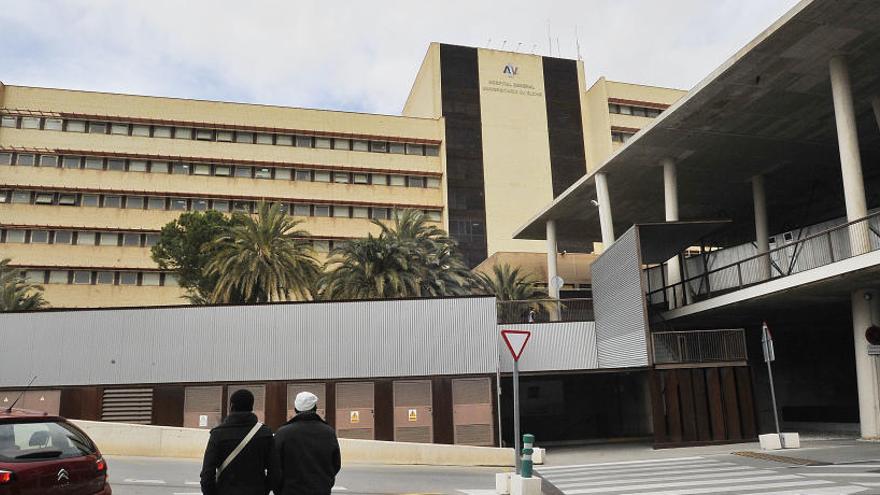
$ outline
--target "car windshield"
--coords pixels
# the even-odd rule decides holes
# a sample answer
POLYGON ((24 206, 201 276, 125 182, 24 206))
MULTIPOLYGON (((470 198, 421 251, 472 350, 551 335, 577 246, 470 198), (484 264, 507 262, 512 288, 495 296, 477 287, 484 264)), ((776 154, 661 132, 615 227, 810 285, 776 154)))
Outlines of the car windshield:
POLYGON ((48 421, 40 422, 0 423, 0 462, 22 462, 31 460, 77 457, 95 453, 95 448, 91 441, 81 433, 66 423, 48 421))

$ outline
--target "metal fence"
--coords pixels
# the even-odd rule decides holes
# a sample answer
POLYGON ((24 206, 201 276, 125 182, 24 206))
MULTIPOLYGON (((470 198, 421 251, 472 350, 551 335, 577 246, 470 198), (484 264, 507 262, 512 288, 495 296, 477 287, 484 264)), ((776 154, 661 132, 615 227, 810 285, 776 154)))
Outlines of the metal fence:
POLYGON ((672 309, 732 291, 809 270, 880 249, 880 213, 875 213, 864 218, 819 232, 775 248, 766 253, 751 256, 719 268, 711 269, 695 275, 684 273, 683 281, 675 284, 667 284, 665 276, 666 265, 655 266, 644 271, 648 281, 657 280, 657 270, 662 281, 660 288, 648 290, 647 297, 649 305, 672 309))
POLYGON ((565 322, 572 321, 594 321, 592 298, 572 298, 570 299, 546 299, 497 301, 498 324, 529 323, 565 322))
POLYGON ((657 332, 652 333, 654 357, 655 364, 674 364, 747 361, 747 355, 745 333, 743 329, 722 329, 716 330, 657 332))

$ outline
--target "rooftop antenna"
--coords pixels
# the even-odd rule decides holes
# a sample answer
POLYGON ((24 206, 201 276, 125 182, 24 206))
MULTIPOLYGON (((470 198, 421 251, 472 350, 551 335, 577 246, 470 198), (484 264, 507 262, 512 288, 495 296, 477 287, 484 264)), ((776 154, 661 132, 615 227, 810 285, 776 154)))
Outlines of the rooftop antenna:
POLYGON ((537 44, 536 42, 535 45, 534 43, 531 51, 531 54, 534 54, 536 50, 537 44))
POLYGON ((30 381, 25 388, 13 402, 6 410, 7 414, 11 412, 13 408, 22 397, 24 394, 30 387, 35 380, 36 380, 37 376, 35 375, 30 381))
POLYGON ((548 17, 547 22, 547 27, 548 41, 549 51, 548 55, 552 57, 552 40, 551 33, 550 20, 548 17))
POLYGON ((576 46, 577 50, 577 60, 582 60, 582 59, 579 40, 578 27, 579 26, 575 25, 576 46))
POLYGON ((559 40, 559 37, 556 38, 557 48, 557 56, 560 57, 561 57, 561 52, 559 40))
POLYGON ((516 45, 516 50, 514 51, 519 51, 520 47, 522 44, 522 42, 518 42, 517 47, 516 45))
POLYGON ((488 38, 488 40, 486 44, 486 48, 489 48, 491 44, 492 39, 490 38, 492 37, 488 38))
POLYGON ((507 40, 504 40, 502 44, 500 49, 503 50, 507 42, 507 40))

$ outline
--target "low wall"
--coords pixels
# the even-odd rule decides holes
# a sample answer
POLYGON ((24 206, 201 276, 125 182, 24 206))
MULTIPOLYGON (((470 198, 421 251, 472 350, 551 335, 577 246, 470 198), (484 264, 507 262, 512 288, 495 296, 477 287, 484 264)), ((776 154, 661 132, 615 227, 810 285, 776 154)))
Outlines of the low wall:
MULTIPOLYGON (((513 466, 513 449, 500 448, 361 440, 339 439, 343 464, 369 463, 374 464, 435 465, 456 466, 513 466)), ((175 427, 152 426, 76 420, 71 420, 91 437, 103 454, 154 457, 202 458, 209 436, 209 430, 175 427)))

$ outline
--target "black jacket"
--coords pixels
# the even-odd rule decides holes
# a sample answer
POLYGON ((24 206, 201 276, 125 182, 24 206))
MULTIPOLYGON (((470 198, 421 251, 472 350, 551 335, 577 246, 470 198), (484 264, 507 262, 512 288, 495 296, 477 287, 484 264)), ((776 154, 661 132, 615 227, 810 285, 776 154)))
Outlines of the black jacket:
POLYGON ((270 428, 263 425, 247 445, 221 474, 219 480, 215 482, 216 471, 257 422, 257 416, 250 412, 234 412, 229 414, 222 424, 212 429, 205 453, 201 475, 201 487, 204 495, 265 495, 276 487, 279 479, 278 460, 274 447, 273 435, 270 428))
POLYGON ((278 495, 329 495, 335 482, 335 477, 341 468, 340 449, 334 429, 325 423, 317 413, 310 411, 299 413, 276 432, 275 439, 276 450, 280 458, 282 489, 278 495))

